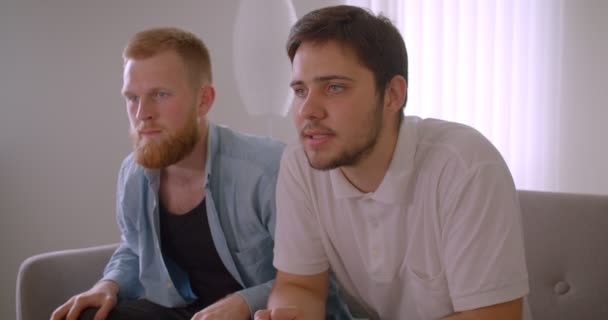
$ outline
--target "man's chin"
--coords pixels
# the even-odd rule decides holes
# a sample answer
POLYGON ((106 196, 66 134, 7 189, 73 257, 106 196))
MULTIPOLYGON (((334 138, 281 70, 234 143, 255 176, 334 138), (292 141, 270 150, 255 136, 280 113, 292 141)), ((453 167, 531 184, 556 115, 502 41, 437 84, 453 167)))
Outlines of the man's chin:
POLYGON ((157 158, 158 157, 153 157, 136 153, 136 162, 143 167, 150 170, 161 169, 168 166, 157 158))
POLYGON ((163 157, 162 146, 156 145, 148 141, 139 140, 137 145, 134 150, 135 154, 136 162, 142 166, 147 169, 160 169, 166 167, 171 164, 169 162, 165 154, 163 157))
POLYGON ((198 132, 196 128, 195 123, 191 123, 172 134, 149 136, 136 136, 134 142, 134 146, 137 162, 144 167, 150 169, 161 169, 175 164, 182 160, 193 151, 199 139, 198 132))
POLYGON ((317 154, 315 155, 308 152, 306 152, 306 156, 309 164, 312 169, 324 171, 335 169, 339 166, 334 159, 323 159, 317 154))

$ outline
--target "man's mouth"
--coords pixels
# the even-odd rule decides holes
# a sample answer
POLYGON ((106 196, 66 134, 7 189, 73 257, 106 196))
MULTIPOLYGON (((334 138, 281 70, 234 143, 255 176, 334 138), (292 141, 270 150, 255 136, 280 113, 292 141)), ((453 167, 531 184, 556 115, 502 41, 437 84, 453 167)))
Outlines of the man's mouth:
POLYGON ((156 128, 149 127, 145 128, 142 128, 137 131, 140 136, 152 136, 160 134, 162 131, 162 129, 160 128, 156 128))
POLYGON ((316 148, 321 146, 331 140, 336 135, 333 131, 325 129, 304 129, 301 135, 305 143, 311 147, 316 148))

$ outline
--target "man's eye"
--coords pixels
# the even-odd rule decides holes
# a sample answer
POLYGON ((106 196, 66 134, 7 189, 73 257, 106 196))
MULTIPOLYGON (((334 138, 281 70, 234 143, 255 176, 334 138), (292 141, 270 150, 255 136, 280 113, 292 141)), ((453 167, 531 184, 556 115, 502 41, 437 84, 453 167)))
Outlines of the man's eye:
POLYGON ((127 96, 126 99, 128 102, 135 103, 138 101, 138 96, 127 96))
POLYGON ((340 85, 329 85, 328 87, 328 91, 333 92, 333 93, 340 92, 344 90, 344 87, 340 85))
POLYGON ((299 97, 305 97, 306 93, 305 89, 301 88, 294 88, 294 90, 293 90, 295 95, 299 97))
POLYGON ((156 93, 156 96, 159 98, 164 98, 169 96, 170 95, 166 92, 164 92, 160 91, 156 93))

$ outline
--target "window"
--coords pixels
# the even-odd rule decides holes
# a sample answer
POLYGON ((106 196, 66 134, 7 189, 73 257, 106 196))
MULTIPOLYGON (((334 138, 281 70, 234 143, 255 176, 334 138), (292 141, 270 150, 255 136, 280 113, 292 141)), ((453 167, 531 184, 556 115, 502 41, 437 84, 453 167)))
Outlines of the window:
POLYGON ((489 138, 502 154, 511 170, 517 187, 521 189, 556 190, 558 181, 558 138, 560 115, 559 111, 561 74, 561 31, 562 0, 352 0, 347 3, 369 8, 376 13, 381 12, 393 21, 401 31, 407 46, 410 63, 408 93, 408 103, 404 113, 426 118, 430 117, 459 122, 472 126, 489 138))

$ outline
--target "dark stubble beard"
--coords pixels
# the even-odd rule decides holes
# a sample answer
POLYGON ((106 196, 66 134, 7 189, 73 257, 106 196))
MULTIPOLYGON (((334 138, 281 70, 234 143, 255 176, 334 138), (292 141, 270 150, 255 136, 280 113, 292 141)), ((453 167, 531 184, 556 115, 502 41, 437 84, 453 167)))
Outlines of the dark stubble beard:
POLYGON ((365 135, 366 139, 350 148, 348 146, 339 154, 325 163, 313 163, 308 153, 305 152, 309 165, 316 170, 331 170, 340 167, 355 166, 363 159, 372 152, 378 142, 378 138, 382 127, 383 105, 382 101, 378 101, 376 108, 373 109, 369 117, 371 124, 369 128, 369 132, 365 135))
POLYGON ((137 130, 131 130, 130 135, 133 142, 135 155, 137 163, 148 169, 161 169, 177 163, 191 153, 201 137, 200 136, 195 113, 193 112, 188 118, 185 125, 173 133, 169 133, 168 137, 161 140, 148 140, 144 142, 137 132, 137 130))

